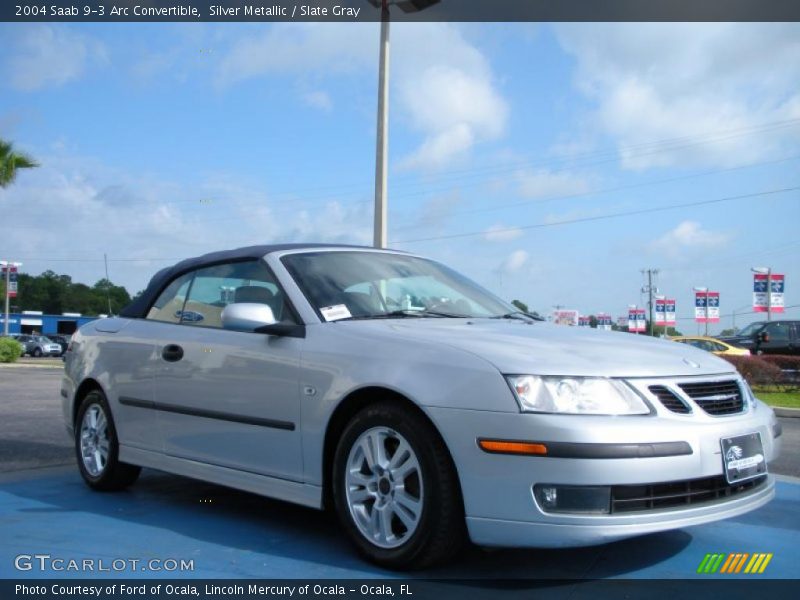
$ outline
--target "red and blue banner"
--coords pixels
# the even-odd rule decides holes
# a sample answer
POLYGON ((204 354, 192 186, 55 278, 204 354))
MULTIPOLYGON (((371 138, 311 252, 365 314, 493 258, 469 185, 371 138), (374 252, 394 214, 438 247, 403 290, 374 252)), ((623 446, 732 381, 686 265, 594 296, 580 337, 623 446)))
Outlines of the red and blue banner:
POLYGON ((753 288, 754 292, 753 309, 754 312, 767 312, 768 308, 772 312, 783 313, 785 304, 784 294, 785 284, 785 277, 781 274, 755 274, 753 288), (767 295, 767 283, 768 276, 771 289, 769 301, 767 295))
POLYGON ((695 296, 695 321, 699 323, 717 323, 720 319, 720 296, 719 292, 703 291, 696 291, 695 296))

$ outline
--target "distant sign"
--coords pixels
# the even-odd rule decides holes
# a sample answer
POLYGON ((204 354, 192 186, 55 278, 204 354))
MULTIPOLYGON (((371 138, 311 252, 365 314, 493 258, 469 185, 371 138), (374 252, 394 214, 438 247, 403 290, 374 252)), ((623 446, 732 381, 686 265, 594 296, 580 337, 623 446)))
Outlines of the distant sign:
POLYGON ((646 320, 645 309, 629 309, 628 322, 628 328, 630 332, 644 332, 646 329, 646 320))
POLYGON ((552 318, 553 323, 561 325, 575 326, 579 325, 579 311, 577 310, 560 309, 553 311, 552 318))
POLYGON ((590 317, 581 315, 578 319, 578 326, 585 327, 589 327, 590 325, 590 317))
POLYGON ((17 295, 18 286, 17 279, 17 266, 4 266, 0 268, 0 272, 4 281, 7 281, 7 296, 14 299, 17 295), (6 274, 7 269, 10 271, 6 274))
POLYGON ((699 323, 717 323, 720 319, 720 296, 719 292, 703 291, 697 291, 695 294, 695 321, 699 323))
POLYGON ((611 330, 613 322, 612 318, 610 314, 602 313, 598 313, 596 317, 597 321, 597 328, 604 330, 611 330))
POLYGON ((767 312, 769 303, 770 311, 780 313, 784 312, 785 301, 784 297, 785 279, 783 274, 772 274, 769 276, 771 287, 771 296, 768 304, 767 292, 767 274, 754 274, 754 288, 753 312, 767 312))

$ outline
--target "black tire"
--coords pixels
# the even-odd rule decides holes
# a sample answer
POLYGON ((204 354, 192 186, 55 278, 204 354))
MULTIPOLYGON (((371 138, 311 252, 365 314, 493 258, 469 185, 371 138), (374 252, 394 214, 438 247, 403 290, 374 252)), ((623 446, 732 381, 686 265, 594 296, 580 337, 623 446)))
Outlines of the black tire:
POLYGON ((32 354, 32 356, 36 357, 38 358, 42 356, 42 352, 40 348, 36 347, 38 348, 35 348, 32 354))
MULTIPOLYGON (((457 475, 448 450, 435 428, 424 418, 399 402, 383 401, 365 408, 354 416, 343 431, 334 456, 332 474, 332 489, 335 511, 349 538, 364 557, 380 566, 395 569, 421 569, 443 562, 452 557, 463 547, 466 536, 463 502, 457 475), (408 443, 416 456, 422 482, 419 486, 422 505, 416 528, 400 546, 391 548, 380 547, 359 530, 348 503, 346 477, 351 450, 362 435, 376 428, 385 428, 398 434, 408 443)), ((392 529, 398 522, 394 515, 392 529)))
POLYGON ((115 427, 107 401, 103 393, 98 390, 92 390, 85 395, 78 409, 74 426, 74 439, 77 462, 80 473, 87 485, 95 490, 104 491, 115 491, 123 489, 135 482, 141 471, 140 467, 118 461, 119 445, 115 427), (82 442, 81 435, 84 418, 86 412, 95 407, 99 408, 106 420, 106 435, 102 438, 108 442, 107 457, 105 463, 97 473, 91 473, 85 464, 82 452, 82 442))

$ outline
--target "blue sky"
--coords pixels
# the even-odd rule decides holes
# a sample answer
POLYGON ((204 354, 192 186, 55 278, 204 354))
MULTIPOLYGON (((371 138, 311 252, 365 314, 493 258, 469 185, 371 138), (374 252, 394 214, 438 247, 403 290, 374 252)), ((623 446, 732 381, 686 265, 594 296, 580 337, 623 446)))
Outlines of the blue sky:
MULTIPOLYGON (((658 268, 660 291, 677 299, 681 329, 694 332, 692 286, 706 286, 721 292, 721 313, 745 312, 752 299, 752 266, 769 266, 786 276, 786 304, 800 306, 800 191, 796 190, 641 214, 635 211, 800 187, 800 28, 795 24, 432 24, 396 25, 392 32, 389 206, 389 245, 440 259, 510 300, 517 297, 542 313, 559 304, 588 313, 624 314, 628 304, 641 303, 642 268, 658 268), (572 220, 624 215, 559 225, 572 220)), ((37 273, 49 268, 90 284, 103 276, 103 252, 109 255, 111 279, 137 292, 155 270, 177 259, 217 249, 277 241, 371 242, 378 33, 378 24, 4 24, 0 28, 7 49, 0 57, 0 135, 43 163, 0 194, 0 204, 14 225, 0 237, 0 256, 25 262, 24 271, 37 273)), ((754 319, 744 313, 736 324, 754 319)))

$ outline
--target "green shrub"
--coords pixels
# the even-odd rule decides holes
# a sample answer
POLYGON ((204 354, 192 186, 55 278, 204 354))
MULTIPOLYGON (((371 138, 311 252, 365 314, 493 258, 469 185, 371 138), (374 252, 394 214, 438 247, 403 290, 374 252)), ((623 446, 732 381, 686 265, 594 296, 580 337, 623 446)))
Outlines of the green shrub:
POLYGON ((0 363, 11 363, 16 361, 23 353, 24 349, 22 345, 14 339, 7 337, 0 337, 0 363))
POLYGON ((782 376, 782 372, 779 367, 764 360, 759 356, 730 356, 724 355, 721 357, 733 364, 750 386, 759 385, 777 385, 781 383, 782 376))

